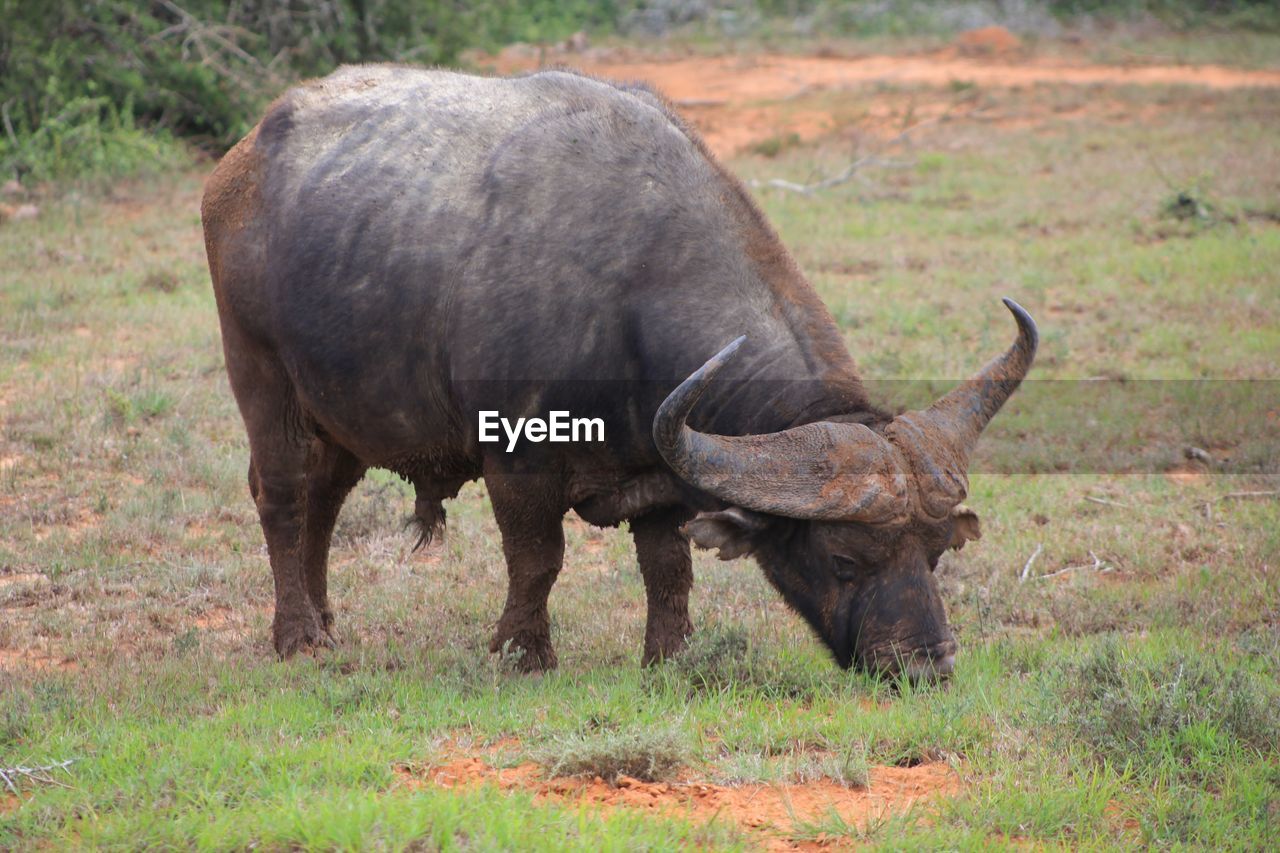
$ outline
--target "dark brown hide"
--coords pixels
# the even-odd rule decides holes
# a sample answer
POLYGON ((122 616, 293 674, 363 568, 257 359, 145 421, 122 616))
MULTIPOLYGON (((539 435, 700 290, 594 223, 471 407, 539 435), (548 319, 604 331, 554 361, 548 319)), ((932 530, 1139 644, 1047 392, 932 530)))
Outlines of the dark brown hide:
MULTIPOLYGON (((630 520, 649 606, 643 658, 647 663, 678 652, 690 630, 691 561, 681 524, 700 545, 717 537, 722 555, 755 553, 767 574, 841 661, 877 662, 884 642, 933 642, 934 629, 911 631, 912 619, 941 620, 941 602, 892 583, 931 563, 921 543, 952 534, 948 517, 921 521, 915 489, 922 466, 895 443, 889 419, 870 405, 835 323, 747 192, 654 92, 560 71, 503 80, 392 66, 360 66, 291 89, 271 106, 260 124, 226 156, 206 185, 202 217, 229 378, 249 436, 251 490, 267 544, 275 588, 274 643, 281 656, 331 640, 332 612, 327 597, 327 554, 333 524, 347 492, 370 466, 396 471, 416 488, 415 516, 428 534, 444 523, 443 503, 469 480, 484 477, 502 536, 510 587, 489 647, 535 670, 555 665, 548 597, 563 560, 562 517, 571 509, 598 526, 630 520), (513 419, 561 410, 606 423, 605 441, 591 444, 526 443, 512 452, 478 437, 478 413, 493 410, 513 419), (672 440, 702 449, 667 461, 655 441, 655 416, 668 395, 725 340, 748 337, 716 382, 683 405, 672 440), (756 456, 729 479, 708 459, 741 448, 756 456), (853 650, 851 619, 885 634, 853 650), (890 619, 864 588, 885 599, 917 602, 890 619), (863 561, 857 584, 838 566, 844 550, 863 561), (743 482, 785 498, 738 501, 743 482), (866 520, 883 528, 866 540, 866 520)), ((972 403, 950 398, 929 420, 915 424, 925 443, 937 441, 972 403)), ((964 457, 937 463, 951 477, 964 457)))

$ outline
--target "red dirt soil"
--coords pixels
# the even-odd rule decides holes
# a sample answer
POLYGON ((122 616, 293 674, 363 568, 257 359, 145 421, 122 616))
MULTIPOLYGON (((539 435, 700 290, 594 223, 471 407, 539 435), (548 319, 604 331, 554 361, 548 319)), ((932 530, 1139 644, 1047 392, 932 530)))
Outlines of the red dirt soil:
MULTIPOLYGON (((1280 71, 1235 69, 1218 66, 1163 65, 1105 66, 1026 56, 1016 37, 996 26, 961 34, 953 47, 927 54, 856 57, 755 54, 683 57, 663 59, 605 50, 574 52, 532 50, 526 45, 513 46, 492 57, 475 57, 478 64, 504 74, 551 66, 568 66, 609 79, 646 81, 665 95, 698 127, 711 149, 721 156, 734 155, 761 141, 791 133, 808 141, 830 132, 835 118, 819 110, 797 108, 792 102, 825 91, 857 91, 871 96, 881 84, 933 87, 943 96, 957 83, 1008 90, 1040 84, 1093 85, 1184 85, 1201 87, 1209 91, 1242 88, 1280 88, 1280 71)), ((929 117, 929 112, 915 103, 916 119, 929 117)))
POLYGON ((597 777, 593 779, 570 777, 544 778, 540 766, 531 762, 510 768, 495 768, 479 757, 472 755, 452 759, 419 772, 397 767, 400 783, 412 788, 430 786, 453 788, 492 784, 503 790, 522 790, 532 792, 536 801, 548 801, 604 808, 630 808, 689 819, 697 824, 726 819, 744 829, 762 834, 771 849, 794 849, 798 846, 786 838, 807 823, 821 822, 835 812, 848 824, 860 827, 883 816, 904 813, 917 804, 960 793, 960 776, 945 763, 930 763, 908 768, 878 767, 871 770, 867 789, 850 789, 830 780, 793 784, 753 784, 726 786, 699 781, 687 772, 677 782, 643 782, 623 775, 614 786, 597 777))
POLYGON ((955 39, 956 49, 962 54, 973 56, 1010 56, 1020 51, 1022 47, 1021 41, 1004 27, 990 26, 964 32, 955 39))

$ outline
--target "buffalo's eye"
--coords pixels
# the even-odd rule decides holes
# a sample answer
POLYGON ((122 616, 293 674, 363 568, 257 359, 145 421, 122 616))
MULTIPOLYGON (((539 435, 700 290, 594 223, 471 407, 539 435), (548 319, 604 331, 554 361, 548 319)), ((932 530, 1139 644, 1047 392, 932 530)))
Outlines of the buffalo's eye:
POLYGON ((834 573, 838 579, 848 581, 854 580, 867 571, 865 563, 859 558, 843 554, 833 553, 834 573))

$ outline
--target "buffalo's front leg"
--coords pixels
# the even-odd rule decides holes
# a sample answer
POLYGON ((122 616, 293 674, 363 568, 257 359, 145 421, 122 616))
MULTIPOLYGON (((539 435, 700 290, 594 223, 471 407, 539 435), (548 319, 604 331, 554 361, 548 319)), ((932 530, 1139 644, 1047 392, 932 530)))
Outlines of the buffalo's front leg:
POLYGON ((509 583, 506 603, 490 645, 490 652, 523 650, 517 665, 524 671, 539 671, 556 667, 557 660, 550 638, 548 596, 562 565, 564 550, 561 503, 555 483, 540 475, 512 475, 486 473, 485 478, 502 538, 509 583))
POLYGON ((642 664, 648 665, 674 655, 684 648, 687 638, 693 631, 688 609, 688 600, 693 581, 690 543, 679 533, 679 528, 692 514, 682 508, 662 508, 632 520, 631 527, 647 597, 647 616, 642 664))

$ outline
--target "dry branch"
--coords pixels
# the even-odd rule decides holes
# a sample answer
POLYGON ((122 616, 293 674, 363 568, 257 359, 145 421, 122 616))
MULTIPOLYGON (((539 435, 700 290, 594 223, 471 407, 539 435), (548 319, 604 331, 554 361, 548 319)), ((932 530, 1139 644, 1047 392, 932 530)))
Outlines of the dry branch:
POLYGON ((18 795, 18 789, 15 784, 14 779, 26 778, 42 784, 51 784, 67 788, 72 787, 57 780, 50 774, 54 771, 60 769, 69 774, 68 768, 76 759, 68 759, 61 762, 31 767, 20 766, 0 768, 0 779, 13 794, 18 795))
POLYGON ((1131 505, 1090 495, 1084 497, 1085 501, 1103 505, 1124 508, 1132 508, 1131 505))
POLYGON ((1084 569, 1103 573, 1112 571, 1114 567, 1107 565, 1105 561, 1101 560, 1093 551, 1089 551, 1089 556, 1093 559, 1093 564, 1084 564, 1070 565, 1063 568, 1047 574, 1039 576, 1035 579, 1045 579, 1084 569))
MULTIPOLYGON (((843 184, 856 177, 862 169, 869 167, 892 168, 905 168, 913 164, 883 158, 877 153, 860 156, 838 174, 810 184, 802 184, 777 178, 764 181, 752 180, 749 184, 753 187, 772 187, 807 195, 843 184)), ((941 115, 923 120, 907 127, 883 145, 881 151, 889 148, 903 141, 913 132, 920 128, 937 122, 946 117, 946 112, 941 115)))
POLYGON ((1228 493, 1217 498, 1218 501, 1259 499, 1280 497, 1280 491, 1271 490, 1273 491, 1247 491, 1228 493))
POLYGON ((1037 545, 1036 549, 1026 561, 1019 577, 1019 582, 1024 582, 1029 576, 1032 566, 1043 550, 1043 543, 1037 545))

